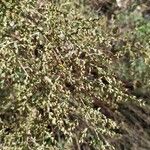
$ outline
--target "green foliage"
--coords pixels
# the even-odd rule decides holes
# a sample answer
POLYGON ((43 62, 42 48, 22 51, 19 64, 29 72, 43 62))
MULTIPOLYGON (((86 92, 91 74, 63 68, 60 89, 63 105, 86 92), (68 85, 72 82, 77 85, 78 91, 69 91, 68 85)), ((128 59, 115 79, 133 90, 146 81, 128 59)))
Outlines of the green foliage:
MULTIPOLYGON (((121 136, 114 131, 120 128, 118 123, 115 121, 114 116, 119 104, 128 101, 138 101, 134 96, 127 94, 127 90, 123 87, 123 83, 116 76, 117 72, 116 67, 121 61, 123 54, 127 54, 134 61, 130 64, 132 68, 132 74, 137 72, 137 77, 139 73, 145 76, 150 72, 145 73, 148 66, 143 57, 136 59, 140 52, 135 52, 136 45, 133 47, 131 39, 125 37, 128 43, 124 47, 116 48, 116 57, 117 62, 114 66, 114 61, 113 57, 108 55, 109 49, 113 45, 112 42, 119 41, 122 37, 112 33, 112 29, 106 28, 107 20, 105 17, 99 18, 96 15, 92 17, 80 6, 76 3, 71 1, 64 1, 59 4, 54 2, 29 0, 19 1, 2 1, 1 5, 0 24, 0 95, 1 99, 0 106, 0 145, 5 149, 75 149, 82 147, 87 147, 90 149, 113 149, 113 146, 108 139, 121 136)), ((137 30, 142 33, 146 30, 141 25, 137 30)))

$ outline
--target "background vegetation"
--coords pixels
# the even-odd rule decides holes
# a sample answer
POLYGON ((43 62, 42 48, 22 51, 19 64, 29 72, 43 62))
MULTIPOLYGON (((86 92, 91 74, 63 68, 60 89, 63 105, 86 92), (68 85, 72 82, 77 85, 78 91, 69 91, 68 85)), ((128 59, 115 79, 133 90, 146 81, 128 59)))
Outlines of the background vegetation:
POLYGON ((48 149, 73 150, 89 150, 136 149, 141 150, 150 148, 150 134, 149 130, 150 120, 149 116, 150 112, 149 102, 150 94, 150 23, 148 19, 143 16, 142 12, 137 10, 134 2, 128 9, 124 10, 117 8, 115 2, 106 1, 102 5, 101 1, 77 1, 71 0, 53 1, 21 0, 8 1, 2 0, 0 4, 0 109, 0 149, 5 150, 44 150, 48 149))

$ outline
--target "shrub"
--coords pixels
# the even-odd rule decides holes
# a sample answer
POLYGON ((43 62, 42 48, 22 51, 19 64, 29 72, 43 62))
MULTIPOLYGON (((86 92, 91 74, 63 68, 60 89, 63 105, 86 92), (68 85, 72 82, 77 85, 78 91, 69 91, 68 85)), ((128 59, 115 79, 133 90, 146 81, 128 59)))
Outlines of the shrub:
MULTIPOLYGON (((110 65, 113 69, 114 59, 108 55, 107 50, 112 43, 113 36, 110 36, 111 31, 105 27, 106 23, 105 18, 90 17, 87 13, 83 13, 82 7, 77 7, 74 1, 63 1, 60 5, 47 1, 39 4, 36 0, 29 1, 29 0, 9 2, 2 1, 1 6, 0 48, 0 95, 1 99, 0 112, 0 143, 3 149, 80 149, 114 149, 109 140, 110 138, 121 136, 114 131, 120 127, 115 120, 115 114, 119 104, 128 101, 133 101, 137 100, 134 96, 127 94, 127 90, 123 87, 123 83, 116 76, 116 72, 111 70, 110 65)), ((125 50, 131 48, 131 43, 126 46, 125 50)))

